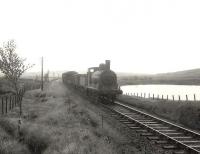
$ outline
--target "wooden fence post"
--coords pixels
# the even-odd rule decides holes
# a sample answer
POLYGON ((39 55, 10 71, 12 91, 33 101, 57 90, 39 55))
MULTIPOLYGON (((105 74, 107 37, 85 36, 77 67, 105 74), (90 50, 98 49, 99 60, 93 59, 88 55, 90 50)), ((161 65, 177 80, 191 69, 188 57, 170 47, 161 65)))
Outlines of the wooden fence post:
POLYGON ((102 130, 103 128, 103 113, 102 115, 102 130))
POLYGON ((8 99, 6 95, 6 97, 6 112, 7 114, 7 109, 8 99))
POLYGON ((186 94, 186 101, 188 101, 188 96, 186 94))
POLYGON ((14 107, 14 96, 12 96, 12 110, 14 107))
POLYGON ((194 101, 196 101, 196 95, 194 93, 194 101))
POLYGON ((154 93, 153 95, 153 100, 154 98, 154 93))
POLYGON ((179 102, 181 99, 179 94, 179 96, 179 102))
POLYGON ((174 102, 174 95, 172 95, 173 100, 174 102))
POLYGON ((144 99, 146 97, 146 93, 144 93, 144 99))
POLYGON ((14 98, 16 99, 14 99, 15 101, 15 106, 16 108, 17 101, 17 97, 16 94, 14 98))
POLYGON ((2 114, 4 114, 4 97, 2 97, 2 114))
POLYGON ((17 94, 16 98, 17 96, 17 107, 19 104, 19 96, 17 94))
POLYGON ((19 101, 20 113, 20 117, 22 114, 22 107, 21 94, 17 97, 19 97, 19 101))
POLYGON ((10 94, 9 101, 9 109, 10 111, 12 107, 11 106, 12 101, 11 103, 12 100, 11 99, 11 95, 10 94))

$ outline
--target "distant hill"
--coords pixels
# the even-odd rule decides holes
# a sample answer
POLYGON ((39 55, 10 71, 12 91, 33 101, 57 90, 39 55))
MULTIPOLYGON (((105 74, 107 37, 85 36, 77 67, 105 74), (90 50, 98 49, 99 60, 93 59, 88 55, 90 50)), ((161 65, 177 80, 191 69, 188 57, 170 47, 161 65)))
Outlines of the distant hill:
POLYGON ((140 76, 149 75, 147 74, 143 74, 135 73, 121 72, 116 72, 117 76, 119 77, 132 76, 140 76))
POLYGON ((200 76, 200 68, 196 68, 198 69, 185 70, 183 71, 173 72, 158 74, 154 74, 157 76, 169 76, 184 77, 189 77, 200 76))
POLYGON ((169 84, 186 85, 200 85, 200 69, 192 69, 190 70, 186 70, 182 71, 165 73, 150 75, 132 75, 126 76, 118 75, 118 81, 120 85, 135 84, 169 84))

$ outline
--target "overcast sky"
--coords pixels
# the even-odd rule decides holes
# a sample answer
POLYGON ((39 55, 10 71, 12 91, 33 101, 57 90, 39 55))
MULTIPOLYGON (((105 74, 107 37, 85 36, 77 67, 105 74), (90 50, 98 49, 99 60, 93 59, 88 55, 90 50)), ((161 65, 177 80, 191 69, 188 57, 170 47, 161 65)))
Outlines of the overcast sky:
POLYGON ((40 57, 45 56, 45 69, 54 70, 87 70, 88 67, 95 66, 107 59, 111 59, 111 68, 115 71, 122 72, 145 73, 153 73, 168 72, 196 68, 200 68, 200 0, 103 0, 0 0, 0 43, 11 39, 15 39, 17 44, 17 51, 31 63, 37 64, 31 71, 40 71, 40 57))

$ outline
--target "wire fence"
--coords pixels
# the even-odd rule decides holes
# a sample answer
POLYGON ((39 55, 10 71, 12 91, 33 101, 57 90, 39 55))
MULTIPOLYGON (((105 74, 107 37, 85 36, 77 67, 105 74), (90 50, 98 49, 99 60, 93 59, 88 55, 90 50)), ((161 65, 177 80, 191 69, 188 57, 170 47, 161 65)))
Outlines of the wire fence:
POLYGON ((200 100, 197 100, 196 94, 193 94, 192 99, 191 96, 189 100, 189 98, 188 94, 187 96, 186 94, 184 98, 182 94, 182 98, 181 95, 161 95, 157 94, 143 93, 124 93, 126 94, 122 94, 126 96, 131 96, 133 97, 147 99, 159 100, 163 100, 178 101, 200 101, 200 100))
POLYGON ((18 94, 13 94, 2 96, 0 96, 0 101, 1 101, 0 105, 1 113, 2 115, 6 114, 11 110, 18 106, 20 106, 24 95, 25 91, 37 89, 41 88, 40 87, 40 85, 38 84, 34 85, 25 85, 24 87, 20 89, 18 94))

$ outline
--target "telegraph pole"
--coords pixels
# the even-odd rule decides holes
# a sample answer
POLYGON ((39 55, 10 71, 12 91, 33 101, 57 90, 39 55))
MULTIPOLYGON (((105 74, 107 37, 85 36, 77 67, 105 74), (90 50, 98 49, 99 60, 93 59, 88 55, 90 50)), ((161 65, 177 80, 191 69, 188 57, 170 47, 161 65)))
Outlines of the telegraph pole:
POLYGON ((41 63, 42 67, 41 65, 41 89, 43 92, 43 57, 42 55, 41 63))

